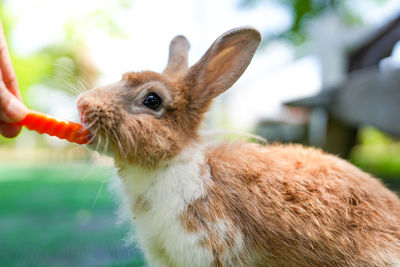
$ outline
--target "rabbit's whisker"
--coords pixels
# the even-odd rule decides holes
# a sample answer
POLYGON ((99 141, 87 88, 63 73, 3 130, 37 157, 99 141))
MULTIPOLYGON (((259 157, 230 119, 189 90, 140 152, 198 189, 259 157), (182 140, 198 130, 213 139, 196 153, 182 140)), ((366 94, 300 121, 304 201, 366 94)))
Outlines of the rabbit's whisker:
POLYGON ((102 139, 102 135, 100 134, 97 139, 96 151, 99 151, 100 145, 101 147, 102 139))
POLYGON ((92 131, 91 129, 90 132, 92 136, 89 141, 88 143, 94 143, 92 142, 96 139, 99 128, 98 126, 97 128, 92 131))
POLYGON ((60 68, 64 71, 66 75, 71 81, 63 80, 61 81, 67 85, 68 85, 67 88, 73 89, 77 92, 76 93, 80 94, 86 91, 87 90, 86 87, 85 83, 83 82, 83 78, 76 75, 72 70, 61 64, 55 64, 55 66, 60 68), (72 88, 70 87, 71 85, 72 87, 72 88))
POLYGON ((92 128, 98 120, 98 118, 95 119, 88 124, 83 126, 87 127, 86 128, 90 130, 90 128, 92 128))
POLYGON ((115 130, 111 128, 111 132, 112 132, 115 138, 115 140, 121 153, 123 157, 123 158, 127 158, 126 157, 125 151, 119 139, 117 134, 116 134, 115 130))
POLYGON ((97 202, 100 196, 103 191, 104 185, 106 183, 106 179, 102 179, 104 180, 102 181, 98 190, 95 197, 94 201, 92 202, 91 209, 92 210, 97 202))
POLYGON ((108 131, 107 129, 105 136, 105 142, 103 148, 103 153, 104 153, 108 152, 109 138, 108 134, 109 135, 108 131))

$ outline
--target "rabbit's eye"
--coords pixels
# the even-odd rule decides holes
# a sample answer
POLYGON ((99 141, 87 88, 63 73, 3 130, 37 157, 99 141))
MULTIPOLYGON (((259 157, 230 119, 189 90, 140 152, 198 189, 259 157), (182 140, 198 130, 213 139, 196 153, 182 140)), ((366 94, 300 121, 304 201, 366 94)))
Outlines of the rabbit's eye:
POLYGON ((162 100, 161 100, 160 96, 155 93, 151 93, 145 97, 143 104, 149 108, 155 110, 157 110, 161 104, 162 100))

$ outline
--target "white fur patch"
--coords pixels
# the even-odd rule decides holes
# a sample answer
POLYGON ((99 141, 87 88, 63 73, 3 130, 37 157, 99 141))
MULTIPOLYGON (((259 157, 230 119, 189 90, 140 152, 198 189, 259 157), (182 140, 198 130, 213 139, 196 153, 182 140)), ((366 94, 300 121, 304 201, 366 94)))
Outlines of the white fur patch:
POLYGON ((205 187, 204 182, 208 177, 201 177, 201 167, 205 162, 204 153, 198 145, 194 144, 183 151, 168 164, 155 170, 149 170, 138 167, 127 166, 122 165, 119 174, 122 180, 122 192, 123 202, 121 206, 122 217, 133 219, 133 224, 135 225, 137 242, 144 250, 150 265, 155 266, 207 266, 211 265, 213 257, 211 252, 198 243, 205 234, 200 232, 196 233, 188 233, 184 228, 179 216, 185 210, 186 206, 205 194, 205 187), (138 212, 134 215, 132 208, 140 197, 149 204, 147 212, 138 212))
POLYGON ((235 266, 241 261, 240 256, 242 255, 244 247, 244 243, 243 236, 242 232, 235 227, 230 220, 226 219, 220 219, 215 222, 209 225, 210 230, 216 235, 217 235, 221 243, 227 248, 224 252, 222 259, 223 263, 228 266, 235 266), (233 239, 233 248, 229 244, 233 239))

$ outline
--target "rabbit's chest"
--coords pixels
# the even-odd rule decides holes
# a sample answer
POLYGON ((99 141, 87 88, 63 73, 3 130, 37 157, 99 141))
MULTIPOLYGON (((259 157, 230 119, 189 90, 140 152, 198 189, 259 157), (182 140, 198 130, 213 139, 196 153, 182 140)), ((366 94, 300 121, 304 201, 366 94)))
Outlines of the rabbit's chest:
POLYGON ((201 266, 209 266, 213 259, 212 254, 207 249, 200 245, 201 241, 204 237, 203 233, 199 232, 189 232, 184 228, 181 220, 179 214, 172 214, 166 215, 165 209, 157 211, 154 207, 147 212, 135 215, 134 223, 138 242, 144 251, 151 264, 155 266, 190 266, 195 263, 202 263, 201 266))
MULTIPOLYGON (((124 213, 130 213, 135 227, 136 237, 138 242, 153 265, 163 266, 167 265, 182 266, 190 266, 194 261, 208 266, 212 260, 212 253, 200 245, 200 240, 205 237, 203 232, 188 232, 185 228, 181 216, 185 211, 188 204, 205 195, 204 179, 201 167, 204 163, 204 157, 199 153, 192 152, 190 161, 185 160, 184 154, 181 160, 163 169, 155 171, 150 171, 129 167, 124 168, 120 173, 123 181, 123 189, 127 202, 124 213)), ((186 150, 187 154, 191 152, 186 150)))

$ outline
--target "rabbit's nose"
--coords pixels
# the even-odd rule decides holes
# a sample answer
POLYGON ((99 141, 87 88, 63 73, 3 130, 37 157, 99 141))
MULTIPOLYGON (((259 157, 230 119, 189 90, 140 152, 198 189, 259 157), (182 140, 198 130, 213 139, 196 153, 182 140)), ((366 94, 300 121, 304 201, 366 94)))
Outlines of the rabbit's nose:
POLYGON ((83 93, 77 98, 76 103, 79 111, 82 112, 86 112, 90 110, 99 110, 103 104, 102 102, 101 95, 95 92, 89 91, 83 93))
POLYGON ((89 101, 82 95, 80 95, 76 101, 76 103, 78 110, 80 114, 84 113, 89 107, 89 101))

